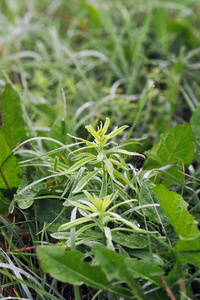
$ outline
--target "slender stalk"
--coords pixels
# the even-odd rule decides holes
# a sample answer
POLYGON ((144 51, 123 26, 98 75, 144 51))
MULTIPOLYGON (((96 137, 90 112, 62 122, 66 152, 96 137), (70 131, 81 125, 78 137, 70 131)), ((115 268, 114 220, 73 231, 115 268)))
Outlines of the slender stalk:
MULTIPOLYGON (((71 227, 70 233, 71 247, 71 251, 76 250, 75 237, 75 227, 73 227, 72 229, 71 227)), ((75 300, 81 300, 80 295, 79 286, 75 286, 74 284, 74 288, 75 300)), ((76 207, 72 210, 71 217, 70 221, 72 221, 76 219, 76 217, 77 207, 76 207)))
POLYGON ((137 113, 135 118, 128 135, 127 137, 127 141, 130 138, 133 131, 138 121, 142 111, 147 101, 148 97, 150 93, 154 87, 154 86, 153 84, 150 88, 150 89, 145 90, 142 96, 141 97, 139 104, 138 112, 137 113))

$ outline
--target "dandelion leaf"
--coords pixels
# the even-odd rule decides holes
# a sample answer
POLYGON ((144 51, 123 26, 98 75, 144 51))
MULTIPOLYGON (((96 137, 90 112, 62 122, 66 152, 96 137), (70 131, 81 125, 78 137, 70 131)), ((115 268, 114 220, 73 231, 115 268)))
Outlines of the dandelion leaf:
POLYGON ((1 97, 1 106, 2 122, 3 124, 1 128, 1 132, 5 138, 11 150, 15 148, 17 144, 24 140, 26 136, 25 129, 23 124, 22 111, 20 104, 20 100, 19 96, 15 90, 14 90, 10 84, 7 84, 3 93, 1 97))

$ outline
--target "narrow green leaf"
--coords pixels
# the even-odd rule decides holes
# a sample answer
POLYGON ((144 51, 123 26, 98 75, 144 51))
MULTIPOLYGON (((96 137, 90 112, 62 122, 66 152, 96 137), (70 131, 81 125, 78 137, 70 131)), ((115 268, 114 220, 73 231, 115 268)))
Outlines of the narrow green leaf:
POLYGON ((108 249, 114 250, 114 246, 112 240, 112 236, 111 231, 109 227, 105 226, 104 228, 105 238, 106 236, 106 241, 108 249))
POLYGON ((148 233, 152 233, 146 230, 142 229, 138 226, 132 222, 127 220, 124 218, 123 218, 118 214, 111 212, 109 212, 109 215, 113 218, 109 220, 111 220, 121 222, 121 223, 126 225, 131 228, 134 232, 148 233))
POLYGON ((123 169, 124 170, 128 170, 128 168, 123 165, 118 161, 114 159, 109 158, 109 159, 111 163, 116 165, 123 169))
POLYGON ((195 156, 199 163, 200 161, 200 104, 194 112, 193 111, 192 117, 190 121, 195 138, 195 156))
POLYGON ((106 134, 107 131, 110 124, 110 119, 106 117, 106 120, 102 129, 102 136, 106 134))
POLYGON ((77 162, 73 164, 70 168, 63 172, 57 174, 59 175, 59 176, 71 173, 75 171, 83 166, 88 163, 92 161, 96 158, 95 156, 91 154, 89 157, 84 158, 77 162))
POLYGON ((22 111, 20 104, 20 99, 18 95, 15 90, 14 90, 10 84, 7 84, 3 93, 1 97, 1 107, 2 119, 3 125, 1 129, 1 132, 4 136, 11 150, 14 149, 17 144, 24 140, 26 136, 25 129, 23 124, 22 111))
POLYGON ((77 137, 74 136, 68 133, 67 135, 77 140, 79 140, 87 144, 88 145, 94 146, 92 145, 95 145, 91 142, 87 140, 77 137))
POLYGON ((58 231, 64 231, 76 226, 87 222, 93 221, 93 219, 92 218, 97 216, 99 214, 93 213, 95 214, 91 214, 89 217, 85 217, 79 218, 75 220, 64 224, 59 227, 58 231))
POLYGON ((178 235, 184 238, 191 238, 197 235, 198 235, 199 231, 197 227, 197 222, 195 221, 193 216, 189 213, 187 209, 188 205, 184 200, 181 195, 178 194, 174 192, 170 191, 163 185, 159 185, 154 187, 153 191, 154 191, 162 209, 164 213, 169 220, 178 235))
POLYGON ((131 293, 128 289, 122 288, 118 286, 109 284, 107 279, 105 275, 100 266, 91 266, 91 264, 83 261, 85 255, 78 251, 66 251, 64 247, 56 246, 43 246, 37 248, 37 254, 39 259, 42 270, 46 273, 48 273, 53 277, 63 282, 75 285, 80 285, 84 283, 89 286, 97 289, 110 291, 123 297, 127 299, 132 297, 131 293))
POLYGON ((100 140, 99 134, 95 131, 91 124, 90 125, 86 125, 85 127, 87 130, 87 131, 91 133, 96 140, 97 141, 99 142, 100 140))
MULTIPOLYGON (((91 150, 95 148, 98 148, 98 145, 93 144, 93 145, 82 147, 73 151, 72 153, 74 154, 78 152, 86 150, 91 150)), ((86 152, 85 153, 84 152, 85 156, 89 154, 91 154, 86 152)), ((77 154, 76 154, 75 159, 78 159, 77 156, 78 158, 77 154)))
POLYGON ((81 209, 87 210, 93 212, 94 212, 95 206, 93 210, 90 206, 89 206, 79 203, 81 202, 70 200, 69 199, 67 200, 62 204, 65 206, 70 206, 77 207, 81 209))
POLYGON ((105 159, 104 162, 106 166, 108 172, 111 178, 115 181, 116 181, 115 176, 114 178, 113 171, 114 169, 112 164, 109 159, 105 159))
POLYGON ((107 194, 108 181, 107 180, 107 174, 104 174, 102 181, 101 189, 100 193, 100 197, 105 197, 107 194))
MULTIPOLYGON (((42 296, 46 296, 47 300, 51 295, 51 300, 56 300, 60 298, 56 297, 43 289, 45 288, 43 287, 40 288, 40 287, 34 283, 30 283, 29 281, 22 279, 19 278, 19 276, 16 276, 9 273, 7 269, 4 268, 4 270, 2 269, 0 269, 0 273, 4 275, 5 277, 10 279, 13 282, 17 282, 22 284, 22 285, 24 284, 32 290, 36 292, 37 296, 41 296, 42 299, 44 299, 46 298, 42 296)), ((33 299, 29 297, 28 299, 30 300, 33 299)), ((58 291, 57 293, 54 294, 58 294, 58 291)), ((20 298, 23 299, 25 298, 20 298)), ((27 299, 26 297, 25 299, 27 299)), ((5 300, 5 297, 4 298, 5 300)))
POLYGON ((73 193, 77 193, 81 191, 84 187, 99 171, 100 170, 96 170, 94 171, 89 173, 80 180, 72 192, 73 193))
MULTIPOLYGON (((115 177, 118 178, 122 179, 124 183, 129 185, 133 190, 137 190, 136 189, 132 183, 130 182, 132 181, 130 181, 121 173, 114 169, 113 172, 115 177)), ((123 185, 121 184, 120 184, 121 186, 123 185)))
POLYGON ((81 167, 76 175, 75 179, 74 179, 72 187, 68 198, 71 198, 69 199, 73 200, 73 196, 72 192, 77 185, 81 179, 86 168, 85 167, 81 167))
MULTIPOLYGON (((128 204, 130 205, 132 202, 137 201, 139 200, 133 199, 129 199, 131 200, 126 200, 122 202, 120 202, 116 204, 109 209, 108 208, 108 212, 116 209, 117 207, 128 204)), ((111 200, 110 204, 112 202, 111 200)), ((116 193, 117 195, 117 192, 116 193)))
POLYGON ((96 203, 95 202, 95 201, 89 192, 85 190, 83 190, 84 193, 91 202, 92 204, 93 202, 94 207, 96 203))
POLYGON ((115 148, 107 150, 105 152, 106 154, 111 153, 116 153, 128 155, 135 156, 140 156, 144 158, 144 159, 147 158, 143 155, 136 152, 132 152, 122 149, 113 149, 115 148))
POLYGON ((123 131, 129 126, 125 125, 123 126, 122 126, 119 128, 114 129, 108 136, 108 138, 112 138, 117 135, 121 133, 123 131))

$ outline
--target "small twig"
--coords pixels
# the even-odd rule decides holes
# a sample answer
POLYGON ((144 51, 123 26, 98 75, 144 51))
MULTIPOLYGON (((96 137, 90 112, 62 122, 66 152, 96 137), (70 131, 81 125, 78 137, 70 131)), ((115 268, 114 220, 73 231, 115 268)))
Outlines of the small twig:
POLYGON ((171 290, 167 284, 165 280, 161 274, 159 274, 161 284, 162 284, 167 293, 171 299, 172 300, 176 300, 176 299, 171 290))
POLYGON ((12 249, 11 252, 19 252, 31 250, 36 248, 39 246, 30 246, 28 247, 20 248, 16 249, 12 249))

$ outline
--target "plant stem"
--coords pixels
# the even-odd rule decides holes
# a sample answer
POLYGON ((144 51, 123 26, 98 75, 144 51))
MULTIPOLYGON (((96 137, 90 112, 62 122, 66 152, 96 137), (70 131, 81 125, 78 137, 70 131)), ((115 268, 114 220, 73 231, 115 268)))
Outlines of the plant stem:
MULTIPOLYGON (((75 227, 73 227, 72 229, 71 227, 70 233, 71 247, 71 251, 76 250, 75 235, 75 227)), ((79 286, 75 286, 74 284, 74 288, 75 300, 81 300, 80 295, 79 286)), ((75 207, 72 211, 70 221, 72 221, 76 219, 76 217, 77 207, 75 207)))
POLYGON ((81 300, 80 295, 79 286, 74 286, 74 288, 75 300, 81 300))

